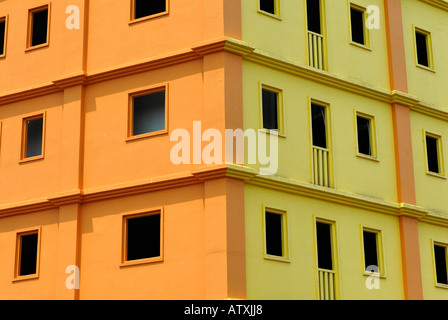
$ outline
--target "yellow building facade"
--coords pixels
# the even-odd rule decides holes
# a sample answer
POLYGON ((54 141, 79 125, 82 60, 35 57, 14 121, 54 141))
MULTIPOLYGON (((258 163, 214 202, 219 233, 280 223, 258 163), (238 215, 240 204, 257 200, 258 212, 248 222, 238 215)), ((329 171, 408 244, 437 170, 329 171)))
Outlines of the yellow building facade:
POLYGON ((448 299, 448 215, 444 194, 447 186, 445 156, 448 114, 447 96, 448 64, 442 57, 448 44, 448 2, 443 0, 278 0, 154 1, 151 6, 140 0, 110 1, 75 0, 68 3, 57 1, 6 0, 0 3, 0 117, 1 128, 0 183, 0 299, 278 299, 295 300, 336 299, 448 299), (257 140, 246 139, 244 163, 227 157, 228 147, 217 142, 229 129, 256 133, 257 140), (182 152, 182 161, 173 161, 173 150, 180 145, 180 133, 188 133, 191 139, 182 152), (203 161, 208 147, 214 143, 213 161, 203 161), (260 151, 269 151, 268 163, 260 151), (265 171, 272 164, 275 171, 265 171))

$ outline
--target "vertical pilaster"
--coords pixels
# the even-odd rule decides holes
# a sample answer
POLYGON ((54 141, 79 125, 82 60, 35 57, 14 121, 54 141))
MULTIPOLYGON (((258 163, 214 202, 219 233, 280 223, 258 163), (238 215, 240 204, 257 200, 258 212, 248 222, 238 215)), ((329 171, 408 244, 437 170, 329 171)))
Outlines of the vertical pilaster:
POLYGON ((227 299, 231 298, 242 299, 246 298, 245 234, 244 221, 244 182, 239 180, 228 178, 216 179, 204 181, 205 247, 206 256, 205 259, 206 269, 205 282, 205 298, 213 300, 216 299, 227 299))
POLYGON ((59 182, 59 192, 49 199, 59 208, 57 255, 57 267, 58 273, 56 277, 56 291, 58 300, 67 300, 79 299, 79 288, 72 288, 67 285, 67 278, 71 277, 73 281, 70 283, 75 284, 75 277, 79 277, 80 259, 80 222, 81 208, 80 201, 82 185, 82 164, 83 154, 82 150, 83 128, 83 85, 81 84, 64 88, 64 96, 62 118, 62 136, 59 182))
MULTIPOLYGON (((399 203, 416 204, 414 175, 411 134, 410 111, 409 107, 394 102, 391 106, 393 118, 395 150, 397 193, 399 203)), ((404 93, 408 92, 407 81, 405 50, 404 43, 401 0, 384 0, 387 32, 388 48, 390 83, 391 92, 400 91, 404 93)), ((400 216, 399 220, 402 256, 402 262, 405 300, 423 299, 421 276, 420 257, 418 238, 418 222, 416 217, 400 216)))

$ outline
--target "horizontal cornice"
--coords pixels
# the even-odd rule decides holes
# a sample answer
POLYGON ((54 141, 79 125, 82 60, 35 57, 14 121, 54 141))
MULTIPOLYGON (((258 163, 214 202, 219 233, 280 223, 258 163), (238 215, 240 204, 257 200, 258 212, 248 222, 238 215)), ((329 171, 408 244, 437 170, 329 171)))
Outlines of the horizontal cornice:
POLYGON ((414 217, 422 222, 445 226, 448 226, 448 214, 432 211, 419 206, 402 203, 397 203, 363 195, 344 192, 335 189, 327 188, 286 178, 275 176, 263 175, 253 169, 241 166, 229 164, 228 172, 228 176, 244 180, 247 184, 279 191, 314 199, 346 206, 394 216, 407 216, 414 217))
POLYGON ((92 72, 81 72, 73 73, 38 86, 15 91, 0 93, 0 105, 54 93, 61 91, 68 87, 80 85, 89 85, 152 70, 200 59, 206 55, 224 51, 242 56, 244 59, 304 78, 316 82, 371 98, 382 102, 391 103, 397 102, 411 107, 417 104, 418 100, 404 93, 396 92, 391 92, 387 90, 366 85, 366 84, 345 78, 282 58, 259 50, 255 48, 246 42, 229 38, 221 38, 199 43, 191 48, 130 63, 92 72))
POLYGON ((201 184, 207 181, 226 178, 242 180, 247 184, 251 185, 336 204, 394 216, 409 216, 417 218, 419 221, 448 227, 448 213, 435 212, 418 206, 388 201, 381 199, 357 194, 349 193, 277 176, 264 175, 253 169, 239 165, 229 164, 209 166, 197 168, 191 171, 177 174, 112 185, 104 187, 89 188, 82 190, 72 190, 47 197, 26 201, 13 203, 0 206, 0 217, 38 212, 55 209, 61 206, 73 204, 82 204, 147 193, 201 184))
POLYGON ((419 103, 411 107, 411 111, 414 111, 422 114, 448 122, 448 110, 445 110, 432 105, 426 104, 422 102, 419 102, 419 103))
POLYGON ((443 10, 448 11, 448 1, 444 0, 420 0, 420 1, 438 8, 443 10))
POLYGON ((282 58, 259 50, 244 41, 228 38, 221 38, 200 43, 188 50, 173 52, 162 56, 152 57, 148 59, 93 72, 87 73, 81 71, 64 76, 47 83, 14 91, 0 93, 0 105, 3 105, 54 93, 60 92, 69 87, 81 85, 91 85, 97 83, 152 70, 162 68, 203 58, 206 55, 224 51, 242 56, 246 60, 322 84, 390 104, 395 103, 410 107, 413 111, 446 121, 448 121, 448 111, 429 105, 410 95, 399 91, 390 91, 345 78, 282 58))

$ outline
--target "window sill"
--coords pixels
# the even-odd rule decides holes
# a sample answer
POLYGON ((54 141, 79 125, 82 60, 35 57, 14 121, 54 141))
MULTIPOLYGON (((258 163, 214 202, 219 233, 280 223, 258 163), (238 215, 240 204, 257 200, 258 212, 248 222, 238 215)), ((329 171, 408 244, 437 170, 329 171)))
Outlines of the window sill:
POLYGON ((260 132, 267 134, 271 134, 274 135, 284 138, 286 138, 286 135, 283 133, 279 132, 276 130, 267 129, 263 128, 264 129, 260 129, 260 132))
POLYGON ((6 57, 6 53, 1 55, 0 54, 0 59, 4 59, 6 57))
POLYGON ((447 180, 445 179, 447 179, 445 175, 432 172, 427 171, 426 173, 427 175, 443 179, 447 180))
POLYGON ((416 67, 432 72, 435 73, 437 72, 433 69, 435 68, 424 66, 425 65, 416 64, 416 67))
POLYGON ((133 25, 141 22, 153 19, 163 16, 168 15, 169 13, 168 11, 164 11, 164 12, 159 13, 144 17, 136 19, 129 21, 129 25, 133 25))
POLYGON ((148 133, 132 136, 131 136, 126 139, 126 142, 130 142, 134 141, 151 137, 167 134, 168 132, 168 130, 164 129, 166 130, 162 130, 148 133))
POLYGON ((135 266, 140 265, 155 263, 159 262, 163 262, 163 257, 161 256, 157 257, 149 258, 135 260, 122 262, 120 265, 120 268, 123 267, 135 266))
POLYGON ((435 287, 444 289, 448 289, 448 284, 445 284, 437 283, 436 282, 435 287))
POLYGON ((361 44, 351 41, 350 40, 350 45, 351 45, 364 49, 368 51, 372 51, 372 50, 369 46, 361 44))
POLYGON ((364 154, 358 153, 355 155, 359 158, 370 160, 375 162, 379 162, 379 159, 377 157, 371 156, 364 154))
POLYGON ((387 279, 386 275, 385 274, 381 274, 372 272, 365 272, 364 271, 363 276, 369 277, 373 277, 383 279, 387 279))
POLYGON ((40 49, 46 47, 50 46, 49 45, 49 42, 42 44, 26 48, 25 51, 26 52, 28 52, 40 49))
POLYGON ((12 282, 16 282, 29 280, 38 279, 39 277, 39 275, 37 274, 33 274, 29 275, 23 276, 18 276, 14 278, 13 278, 12 282))
POLYGON ((265 254, 264 257, 265 260, 271 260, 281 262, 290 263, 290 262, 289 258, 277 256, 265 254))
POLYGON ((273 18, 277 20, 282 21, 282 18, 278 15, 274 14, 258 9, 258 13, 262 14, 269 17, 273 18))
POLYGON ((38 155, 40 156, 36 156, 22 159, 19 161, 19 164, 31 162, 40 160, 44 159, 44 156, 42 155, 38 155))

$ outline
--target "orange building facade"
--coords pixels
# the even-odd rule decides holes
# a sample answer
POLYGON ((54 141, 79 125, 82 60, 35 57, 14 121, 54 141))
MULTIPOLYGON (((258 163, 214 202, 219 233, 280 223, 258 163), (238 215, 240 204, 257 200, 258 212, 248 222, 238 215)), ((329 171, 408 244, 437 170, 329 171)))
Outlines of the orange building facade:
POLYGON ((75 10, 66 12, 68 4, 62 1, 5 1, 0 4, 0 13, 6 13, 7 32, 5 57, 0 61, 1 115, 2 137, 0 246, 2 250, 1 274, 7 275, 0 280, 0 299, 88 299, 107 298, 116 299, 245 298, 243 182, 226 177, 226 166, 209 168, 203 165, 175 165, 170 160, 170 132, 175 128, 191 129, 194 121, 201 121, 203 129, 207 127, 220 129, 242 126, 241 97, 241 57, 226 51, 226 36, 238 38, 241 32, 238 1, 190 2, 168 1, 161 13, 139 18, 133 17, 133 1, 70 1, 75 10), (155 212, 160 215, 162 229, 159 258, 142 264, 130 262, 123 256, 124 222, 128 216, 155 212), (131 131, 132 96, 155 91, 165 91, 165 125, 154 133, 136 135, 131 131), (19 267, 20 235, 38 232, 38 268, 32 275, 22 275, 19 267), (41 154, 27 158, 23 151, 27 144, 26 128, 35 117, 43 119, 43 140, 41 154), (24 44, 31 36, 33 11, 48 10, 48 33, 46 42, 38 45, 24 44), (66 280, 70 275, 70 266, 78 266, 80 289, 67 289, 66 280), (67 21, 74 22, 79 8, 79 29, 67 27, 67 21))
MULTIPOLYGON (((0 34, 4 33, 0 62, 0 299, 249 299, 270 298, 309 299, 322 298, 318 273, 316 224, 330 225, 332 233, 334 280, 330 285, 333 299, 357 298, 357 286, 365 288, 366 270, 352 255, 352 250, 335 249, 338 243, 353 244, 359 234, 335 234, 337 219, 356 231, 360 225, 352 226, 353 215, 366 222, 359 230, 393 240, 381 254, 389 259, 388 273, 380 277, 387 289, 374 296, 375 290, 361 292, 362 298, 422 299, 427 297, 446 297, 447 285, 433 280, 435 248, 448 248, 448 239, 444 238, 448 219, 439 207, 429 209, 426 186, 417 170, 415 133, 424 116, 447 122, 448 112, 423 101, 415 87, 409 54, 409 21, 420 6, 441 16, 448 11, 448 6, 444 0, 413 0, 410 9, 399 0, 372 0, 381 12, 381 29, 371 35, 372 47, 360 46, 366 56, 354 55, 354 63, 369 58, 380 66, 371 80, 359 80, 356 67, 345 68, 337 49, 346 50, 342 44, 333 45, 342 25, 328 10, 332 6, 326 0, 297 0, 295 11, 286 9, 293 1, 229 0, 159 0, 145 6, 143 1, 77 0, 0 0, 0 34), (348 101, 379 113, 369 118, 383 124, 381 157, 371 157, 359 167, 372 169, 369 183, 358 182, 347 160, 350 148, 328 133, 332 175, 325 186, 316 182, 309 171, 303 170, 309 159, 291 143, 307 141, 308 136, 293 140, 292 117, 305 110, 299 102, 289 100, 292 92, 302 90, 308 102, 331 106, 319 97, 335 97, 331 109, 336 116, 338 103, 348 101), (277 175, 265 177, 256 166, 225 157, 226 145, 217 143, 213 154, 222 160, 209 163, 201 157, 212 139, 203 135, 210 128, 225 138, 228 129, 264 129, 261 115, 254 111, 264 88, 276 93, 286 113, 278 112, 283 124, 267 134, 279 137, 280 168, 277 175), (273 216, 281 216, 282 255, 274 257, 267 255, 266 207, 273 216), (311 2, 320 4, 321 32, 300 45, 288 38, 292 23, 309 35, 311 2), (180 164, 172 160, 178 130, 191 134, 180 164), (311 63, 311 41, 322 41, 320 65, 311 63), (290 289, 278 288, 278 282, 292 286, 293 279, 307 284, 290 289), (350 268, 359 264, 359 277, 345 282, 340 279, 354 275, 350 268), (288 19, 288 13, 307 16, 308 20, 288 19), (302 237, 299 250, 290 238, 302 237), (140 245, 147 240, 153 243, 148 250, 140 245), (296 268, 302 262, 309 275, 296 268), (149 102, 154 108, 149 111, 142 106, 149 102), (294 214, 303 208, 308 213, 294 214), (391 134, 386 143, 383 134, 391 134)), ((341 1, 345 7, 363 11, 368 1, 341 1)), ((351 120, 342 120, 340 127, 330 116, 334 128, 349 127, 351 120)))

